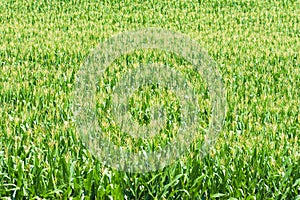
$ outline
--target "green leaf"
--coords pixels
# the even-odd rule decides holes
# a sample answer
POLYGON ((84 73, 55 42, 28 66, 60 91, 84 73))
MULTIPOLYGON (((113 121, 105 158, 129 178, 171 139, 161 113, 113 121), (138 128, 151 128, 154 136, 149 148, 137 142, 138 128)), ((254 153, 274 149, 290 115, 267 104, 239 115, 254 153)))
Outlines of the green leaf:
POLYGON ((225 196, 227 194, 217 193, 212 195, 211 194, 211 198, 217 198, 225 196))

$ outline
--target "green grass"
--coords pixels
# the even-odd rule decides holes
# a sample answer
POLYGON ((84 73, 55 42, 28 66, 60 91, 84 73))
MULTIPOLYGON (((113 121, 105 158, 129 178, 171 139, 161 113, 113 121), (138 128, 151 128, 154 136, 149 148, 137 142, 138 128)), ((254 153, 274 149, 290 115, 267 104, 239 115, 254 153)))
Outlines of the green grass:
MULTIPOLYGON (((56 1, 52 2, 40 1, 16 2, 0 1, 0 177, 0 197, 4 199, 65 199, 69 198, 80 199, 227 199, 300 199, 300 54, 300 2, 296 0, 265 1, 253 0, 232 1, 227 0, 199 1, 193 3, 189 1, 137 1, 133 2, 106 1, 98 2, 56 1), (140 174, 120 172, 104 166, 101 160, 95 158, 84 145, 75 127, 72 110, 72 93, 75 81, 74 77, 90 51, 100 42, 120 32, 144 27, 160 27, 186 34, 200 44, 216 62, 227 91, 227 112, 223 129, 218 140, 206 157, 202 158, 200 154, 202 139, 195 141, 185 155, 171 165, 159 171, 140 174)), ((201 78, 185 69, 185 62, 169 54, 153 51, 142 54, 134 53, 118 59, 112 66, 126 68, 135 63, 153 61, 171 65, 176 68, 183 70, 201 92, 199 103, 209 108, 207 93, 201 78)), ((204 109, 201 113, 201 126, 208 126, 210 109, 204 109)), ((143 104, 143 97, 137 94, 133 98, 137 107, 143 104)), ((162 91, 157 93, 145 88, 149 95, 170 96, 162 91)), ((99 106, 99 119, 107 120, 104 109, 99 106)), ((113 82, 117 71, 113 71, 107 78, 107 83, 113 82)), ((124 145, 128 138, 123 135, 115 139, 124 145)), ((157 149, 162 135, 152 141, 157 149)), ((147 141, 142 148, 137 142, 132 151, 147 147, 147 141)), ((144 119, 133 110, 133 115, 138 119, 144 119)), ((108 93, 101 93, 101 86, 98 95, 104 98, 108 93)), ((168 103, 173 102, 171 97, 164 100, 168 103)))

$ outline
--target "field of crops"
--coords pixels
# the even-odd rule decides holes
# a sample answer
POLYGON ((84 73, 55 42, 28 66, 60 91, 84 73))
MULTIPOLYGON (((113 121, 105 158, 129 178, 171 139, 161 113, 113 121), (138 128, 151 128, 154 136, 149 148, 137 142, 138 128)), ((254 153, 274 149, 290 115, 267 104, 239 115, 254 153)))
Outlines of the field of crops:
MULTIPOLYGON (((300 0, 253 0, 143 1, 40 1, 29 1, 0 1, 0 14, 0 199, 214 199, 300 199, 300 0), (145 173, 123 172, 105 165, 102 160, 93 155, 78 133, 73 113, 74 87, 76 74, 93 48, 117 33, 148 27, 158 27, 184 34, 196 41, 209 55, 215 61, 226 90, 226 114, 223 127, 215 144, 204 158, 200 154, 204 138, 201 130, 184 155, 165 168, 145 173)), ((121 56, 108 68, 105 79, 99 84, 97 108, 99 122, 109 133, 116 145, 128 147, 130 151, 137 152, 141 150, 150 151, 158 149, 167 144, 172 138, 172 127, 163 131, 151 141, 136 140, 118 132, 111 119, 106 105, 110 103, 110 93, 121 70, 127 70, 137 63, 158 62, 175 68, 186 74, 198 90, 201 107, 200 117, 201 127, 207 128, 210 120, 211 106, 205 81, 199 75, 188 69, 189 64, 178 56, 158 50, 144 50, 121 56)), ((148 123, 146 110, 151 104, 150 99, 167 105, 170 111, 169 115, 177 124, 178 104, 174 95, 153 86, 141 87, 130 100, 132 116, 141 123, 148 123)))

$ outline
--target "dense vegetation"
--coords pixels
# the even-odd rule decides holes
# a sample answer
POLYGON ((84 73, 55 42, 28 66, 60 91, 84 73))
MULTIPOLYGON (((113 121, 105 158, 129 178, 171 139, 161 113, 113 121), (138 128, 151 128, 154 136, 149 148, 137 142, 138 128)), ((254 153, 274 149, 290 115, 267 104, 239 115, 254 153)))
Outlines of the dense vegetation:
MULTIPOLYGON (((20 199, 24 197, 31 199, 64 199, 68 198, 85 199, 241 199, 300 199, 300 38, 300 2, 296 0, 247 0, 167 1, 103 1, 99 2, 63 1, 33 1, 0 1, 0 14, 0 197, 4 199, 20 199), (72 110, 72 94, 76 74, 89 52, 101 42, 115 34, 127 30, 132 30, 144 27, 160 27, 185 34, 198 42, 216 62, 227 92, 227 111, 224 126, 215 145, 203 159, 200 155, 201 137, 193 143, 186 155, 171 165, 161 170, 142 174, 130 173, 115 170, 103 165, 101 161, 93 156, 80 138, 75 126, 72 110)), ((183 68, 185 61, 163 52, 149 51, 126 55, 117 60, 113 65, 125 67, 132 64, 128 60, 139 62, 153 60, 183 68)), ((166 92, 156 93, 156 88, 150 91, 149 86, 147 95, 167 95, 166 102, 173 97, 166 92)), ((143 100, 136 94, 130 103, 139 107, 143 100)), ((210 110, 201 113, 204 126, 208 124, 210 110)), ((205 93, 201 79, 194 74, 194 83, 205 93)), ((105 109, 100 107, 99 113, 105 113, 105 109)), ((105 115, 99 115, 99 119, 105 120, 105 115)), ((112 75, 107 78, 107 82, 114 76, 112 69, 112 75)), ((201 102, 207 102, 204 94, 201 102)), ((134 110, 133 115, 140 119, 134 110)))

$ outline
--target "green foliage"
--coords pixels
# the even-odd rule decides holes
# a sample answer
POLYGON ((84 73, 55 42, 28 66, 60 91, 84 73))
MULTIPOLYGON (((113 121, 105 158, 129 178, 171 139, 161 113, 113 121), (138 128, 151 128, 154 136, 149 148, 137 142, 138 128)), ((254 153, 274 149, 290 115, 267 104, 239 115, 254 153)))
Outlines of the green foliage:
MULTIPOLYGON (((300 122, 300 40, 300 3, 296 0, 271 0, 267 1, 253 0, 234 1, 230 0, 185 1, 105 1, 97 2, 72 0, 68 1, 0 1, 0 14, 0 197, 6 199, 67 199, 72 197, 76 199, 249 199, 299 199, 300 195, 300 122), (160 171, 139 174, 120 172, 104 166, 100 160, 95 158, 81 141, 74 124, 72 110, 72 93, 76 73, 91 49, 100 42, 121 31, 141 28, 150 26, 166 28, 186 34, 198 42, 216 62, 227 91, 227 113, 224 127, 216 144, 203 159, 200 154, 203 137, 194 142, 184 157, 160 171)), ((181 70, 197 88, 200 96, 199 105, 203 105, 200 115, 201 127, 207 127, 210 113, 210 104, 205 84, 199 76, 185 67, 189 65, 176 56, 160 52, 150 51, 143 54, 138 52, 122 57, 113 63, 104 84, 108 89, 105 93, 103 87, 99 84, 99 121, 103 118, 107 120, 105 112, 110 100, 108 95, 118 76, 118 69, 114 70, 117 65, 122 71, 138 62, 160 62, 181 70), (101 104, 100 98, 108 104, 101 104)), ((147 120, 147 100, 155 95, 158 100, 165 96, 164 100, 170 110, 169 115, 177 120, 179 110, 174 96, 151 86, 144 88, 146 94, 132 96, 132 113, 139 121, 147 120)), ((148 150, 158 148, 163 134, 154 139, 152 145, 144 141, 137 141, 133 147, 148 150)), ((130 138, 125 135, 119 143, 123 144, 130 138)), ((112 126, 108 125, 108 130, 114 130, 112 126)), ((168 142, 166 137, 161 143, 168 142)))

